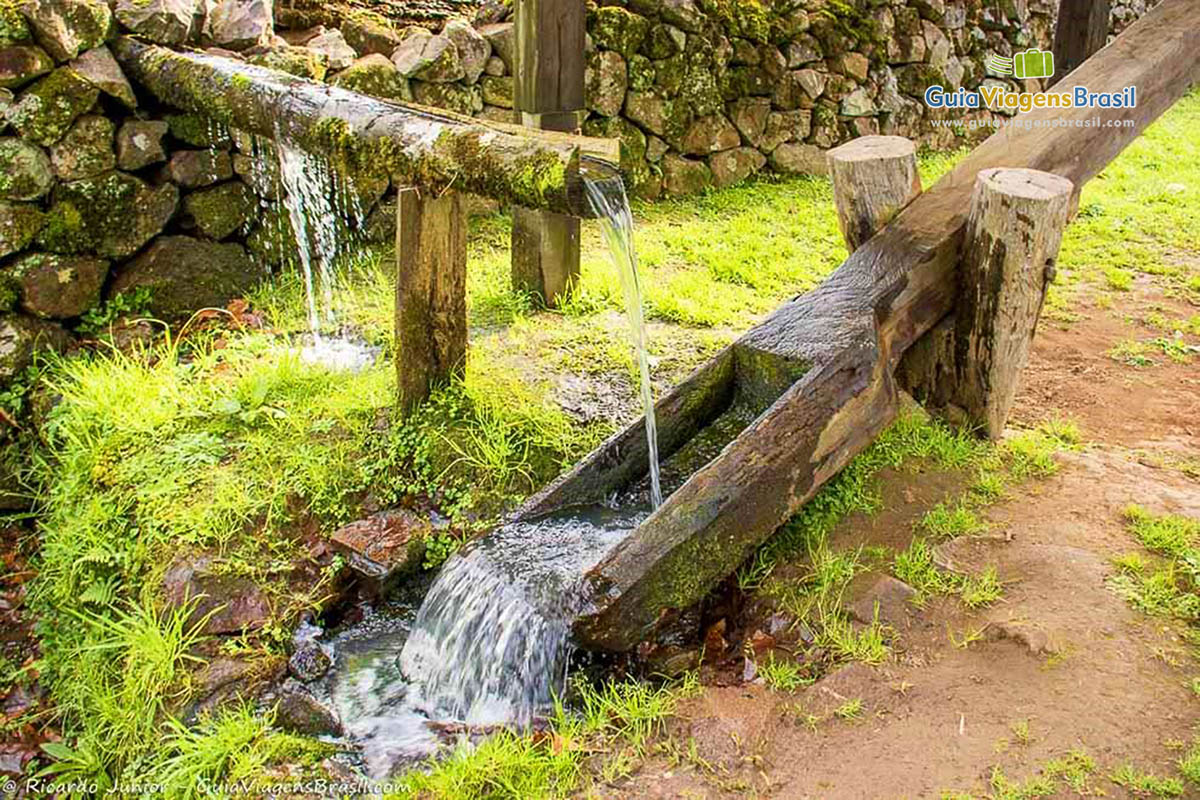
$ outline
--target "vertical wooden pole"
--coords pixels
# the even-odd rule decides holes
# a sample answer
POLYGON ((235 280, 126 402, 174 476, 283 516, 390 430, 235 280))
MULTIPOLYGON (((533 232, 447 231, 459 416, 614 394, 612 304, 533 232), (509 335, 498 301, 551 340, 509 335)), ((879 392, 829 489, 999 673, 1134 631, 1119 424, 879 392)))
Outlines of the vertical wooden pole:
POLYGON ((1110 0, 1061 0, 1054 43, 1055 79, 1060 80, 1078 67, 1092 55, 1106 45, 1110 26, 1110 0))
POLYGON ((1029 169, 998 168, 981 171, 976 180, 964 242, 955 330, 956 401, 990 439, 1000 438, 1013 403, 1020 372, 1025 366, 1058 255, 1074 189, 1072 181, 1053 174, 1029 169))
POLYGON ((851 141, 827 153, 840 227, 849 252, 853 253, 922 192, 917 165, 915 145, 906 138, 895 136, 866 136, 851 141))
MULTIPOLYGON (((516 52, 514 101, 523 125, 544 130, 573 132, 580 126, 585 105, 584 94, 586 11, 584 0, 516 0, 515 14, 516 52)), ((580 267, 580 223, 577 218, 546 211, 515 208, 513 212, 512 275, 514 288, 531 293, 553 308, 578 276, 580 267)))
POLYGON ((396 256, 397 276, 395 327, 398 404, 403 413, 408 413, 427 399, 432 388, 459 373, 465 365, 467 342, 466 289, 466 219, 461 195, 451 189, 436 197, 428 191, 407 186, 398 191, 396 256))

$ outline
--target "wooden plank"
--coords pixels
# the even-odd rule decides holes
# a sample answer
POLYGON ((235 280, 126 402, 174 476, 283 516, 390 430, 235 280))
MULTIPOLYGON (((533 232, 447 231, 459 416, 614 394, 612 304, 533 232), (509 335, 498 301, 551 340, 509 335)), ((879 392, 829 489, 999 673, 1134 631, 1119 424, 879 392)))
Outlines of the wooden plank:
POLYGON ((451 379, 464 369, 467 349, 467 322, 466 305, 467 221, 461 193, 449 190, 439 195, 414 187, 406 187, 397 192, 397 275, 395 324, 398 407, 406 414, 427 399, 432 388, 451 379))
POLYGON ((488 125, 444 111, 382 100, 231 59, 202 53, 177 52, 122 36, 114 44, 114 52, 128 75, 166 105, 202 114, 233 127, 269 138, 283 136, 309 152, 321 153, 350 175, 388 173, 397 185, 420 185, 437 191, 453 183, 455 188, 512 204, 590 217, 579 177, 581 146, 590 147, 599 158, 604 151, 561 133, 545 137, 538 131, 488 125))
POLYGON ((1095 53, 1105 46, 1110 27, 1111 10, 1109 0, 1061 0, 1053 49, 1055 60, 1055 77, 1061 79, 1076 69, 1095 53))
POLYGON ((736 360, 767 354, 812 365, 810 370, 718 457, 692 476, 665 504, 586 576, 594 591, 594 606, 573 626, 577 639, 590 649, 628 650, 649 635, 665 610, 685 608, 699 601, 861 450, 895 417, 897 404, 893 373, 903 352, 951 311, 957 294, 956 269, 973 186, 981 170, 1002 166, 1021 166, 1056 174, 1081 186, 1106 165, 1200 79, 1200 0, 1166 0, 1068 78, 1065 85, 1086 85, 1094 91, 1138 86, 1138 107, 1106 111, 1046 109, 1024 116, 1035 125, 1007 128, 994 135, 847 260, 823 285, 787 304, 734 345, 736 360), (1133 125, 1083 127, 1083 122, 1096 116, 1133 125), (1066 124, 1052 125, 1054 117, 1065 118, 1066 124))

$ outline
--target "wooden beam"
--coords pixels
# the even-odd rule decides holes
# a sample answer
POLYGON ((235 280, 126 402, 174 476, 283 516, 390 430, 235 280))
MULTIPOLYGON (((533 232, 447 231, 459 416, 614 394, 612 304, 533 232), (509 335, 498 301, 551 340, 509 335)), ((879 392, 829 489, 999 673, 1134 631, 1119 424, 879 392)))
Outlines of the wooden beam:
POLYGON ((452 190, 437 196, 427 190, 410 187, 399 189, 397 199, 397 238, 396 243, 397 277, 395 326, 398 406, 405 414, 425 401, 433 388, 459 374, 465 365, 467 346, 466 283, 467 242, 467 221, 461 194, 452 190))
MULTIPOLYGON (((515 0, 516 66, 514 102, 525 127, 571 133, 579 129, 584 111, 586 8, 583 0, 515 0)), ((514 208, 511 257, 513 287, 534 296, 549 307, 555 307, 580 275, 580 221, 576 216, 541 210, 514 208)))
MULTIPOLYGON (((495 127, 444 111, 382 100, 231 59, 196 52, 180 52, 122 37, 114 43, 114 52, 129 76, 167 105, 205 115, 223 124, 269 138, 283 136, 307 151, 321 154, 350 175, 388 173, 397 185, 416 185, 439 191, 452 183, 455 188, 525 207, 591 216, 580 184, 579 168, 582 143, 563 133, 544 138, 539 131, 495 127)), ((604 149, 587 146, 599 154, 604 149)))
POLYGON ((1053 48, 1055 60, 1055 79, 1061 79, 1076 69, 1106 44, 1111 22, 1110 0, 1061 0, 1053 48))
MULTIPOLYGON (((699 601, 855 456, 895 417, 897 406, 894 370, 904 352, 953 309, 957 293, 956 271, 973 190, 981 170, 1015 165, 1056 174, 1082 187, 1200 79, 1200 0, 1166 0, 1070 76, 1065 85, 1086 85, 1094 91, 1138 86, 1138 107, 1125 109, 1046 109, 1023 116, 1032 124, 998 131, 927 192, 916 198, 891 224, 860 248, 823 285, 787 304, 733 345, 735 362, 752 364, 765 357, 808 366, 808 371, 716 458, 697 472, 586 577, 593 590, 593 607, 573 626, 578 641, 593 649, 628 650, 650 634, 665 610, 685 608, 699 601), (1098 117, 1117 124, 1083 127, 1083 121, 1098 117)), ((636 444, 631 457, 606 446, 592 455, 580 470, 592 469, 592 484, 602 483, 594 471, 618 470, 642 451, 636 444)), ((623 435, 636 437, 637 422, 623 435)))

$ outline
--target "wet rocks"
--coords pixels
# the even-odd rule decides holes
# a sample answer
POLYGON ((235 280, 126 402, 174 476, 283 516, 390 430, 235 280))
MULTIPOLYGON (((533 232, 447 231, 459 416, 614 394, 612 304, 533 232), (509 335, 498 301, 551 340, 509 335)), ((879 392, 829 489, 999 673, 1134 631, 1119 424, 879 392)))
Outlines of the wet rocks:
POLYGON ((433 530, 433 524, 426 516, 404 510, 391 510, 381 512, 343 527, 332 535, 330 543, 348 557, 350 566, 362 575, 383 582, 393 576, 418 568, 424 555, 426 540, 433 530))
POLYGON ((191 608, 189 624, 195 625, 203 622, 202 631, 208 635, 237 633, 261 629, 272 617, 270 602, 265 594, 250 577, 233 573, 214 556, 204 554, 196 556, 184 555, 177 558, 167 569, 163 582, 164 598, 170 608, 191 608))
POLYGON ((320 643, 314 640, 307 640, 300 643, 288 660, 288 672, 296 679, 307 683, 318 680, 326 674, 332 665, 332 657, 326 648, 320 643))
POLYGON ((342 725, 335 714, 319 702, 301 686, 293 681, 286 681, 273 698, 275 711, 275 725, 283 730, 310 736, 332 735, 336 736, 342 733, 342 725))
POLYGON ((35 351, 59 351, 65 347, 69 339, 64 329, 58 325, 24 316, 0 313, 0 380, 9 380, 20 373, 33 362, 35 351))
POLYGON ((110 296, 141 286, 151 289, 150 311, 161 318, 171 320, 184 318, 197 309, 209 307, 222 307, 232 298, 240 296, 268 275, 265 266, 251 258, 243 247, 236 243, 218 243, 181 236, 165 236, 157 239, 143 252, 120 268, 109 290, 110 296))
POLYGON ((184 217, 205 237, 216 240, 222 240, 247 227, 258 208, 258 201, 247 185, 238 179, 186 195, 183 202, 184 217))
POLYGON ((232 159, 228 152, 214 150, 178 150, 170 159, 167 169, 170 179, 176 184, 185 188, 197 188, 214 184, 231 178, 233 174, 232 159))
POLYGON ((99 255, 116 258, 130 257, 163 230, 178 206, 178 190, 171 184, 153 186, 131 175, 113 171, 92 178, 62 183, 55 189, 47 223, 38 240, 48 248, 60 253, 94 252, 99 255))

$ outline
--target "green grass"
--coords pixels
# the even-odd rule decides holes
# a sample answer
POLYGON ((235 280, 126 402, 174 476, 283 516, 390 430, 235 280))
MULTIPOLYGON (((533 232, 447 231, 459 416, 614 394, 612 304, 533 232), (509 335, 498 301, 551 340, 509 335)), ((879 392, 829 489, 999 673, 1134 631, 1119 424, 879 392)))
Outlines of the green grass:
POLYGON ((1112 560, 1117 572, 1108 578, 1109 587, 1140 611, 1151 615, 1177 619, 1195 625, 1200 621, 1200 521, 1172 514, 1155 515, 1136 505, 1130 505, 1124 513, 1127 529, 1154 556, 1149 559, 1137 553, 1124 554, 1112 560))
POLYGON ((811 684, 814 680, 807 673, 803 666, 795 661, 779 658, 773 652, 768 655, 767 659, 758 664, 758 673, 770 688, 782 692, 792 692, 811 684))
POLYGON ((1117 768, 1109 777, 1113 783, 1125 789, 1135 797, 1169 798, 1180 797, 1184 792, 1184 785, 1181 779, 1175 778, 1163 778, 1152 773, 1140 771, 1131 764, 1127 763, 1117 768))

